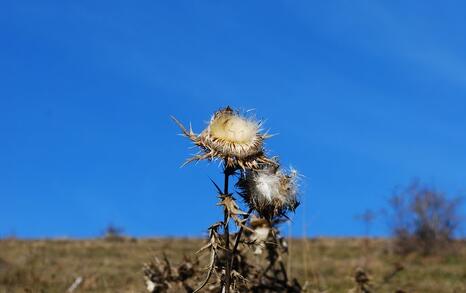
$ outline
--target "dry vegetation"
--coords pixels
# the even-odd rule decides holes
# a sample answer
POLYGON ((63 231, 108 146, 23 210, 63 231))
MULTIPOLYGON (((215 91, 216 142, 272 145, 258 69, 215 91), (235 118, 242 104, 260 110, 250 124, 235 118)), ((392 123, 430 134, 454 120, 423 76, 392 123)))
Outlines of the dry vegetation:
MULTIPOLYGON (((147 292, 155 293, 204 292, 247 292, 258 293, 281 292, 291 293, 304 292, 335 292, 362 293, 385 292, 401 293, 406 292, 466 292, 466 241, 453 240, 462 218, 459 212, 459 199, 450 200, 445 194, 425 185, 413 184, 393 196, 391 201, 394 239, 296 239, 288 241, 280 236, 279 226, 288 220, 287 213, 294 211, 299 205, 297 198, 300 177, 296 170, 282 170, 277 157, 267 157, 262 142, 270 136, 260 131, 260 123, 227 107, 215 113, 206 129, 199 134, 185 128, 178 120, 174 119, 186 137, 199 147, 199 153, 186 161, 221 160, 224 176, 223 188, 213 181, 219 201, 217 205, 223 209, 223 220, 210 225, 207 239, 134 239, 121 236, 121 229, 109 225, 103 238, 94 240, 43 240, 31 241, 8 239, 0 240, 0 292, 147 292), (242 200, 241 204, 233 195, 234 186, 242 200)), ((359 218, 366 224, 366 236, 374 215, 369 210, 359 218)))
MULTIPOLYGON (((186 239, 154 239, 92 240, 46 240, 42 241, 8 240, 0 240, 0 292, 65 292, 78 277, 82 277, 83 281, 74 292, 146 292, 141 272, 142 264, 154 256, 163 257, 164 252, 175 265, 185 256, 191 256, 202 244, 204 240, 186 239)), ((354 277, 358 267, 362 267, 369 278, 372 292, 395 292, 400 289, 406 292, 466 292, 466 242, 456 242, 453 252, 428 257, 412 254, 401 257, 391 253, 388 240, 374 239, 369 241, 369 249, 365 248, 364 239, 315 239, 305 240, 292 240, 290 245, 291 261, 288 266, 292 277, 297 277, 303 285, 308 280, 307 292, 346 292, 355 286, 354 277)))

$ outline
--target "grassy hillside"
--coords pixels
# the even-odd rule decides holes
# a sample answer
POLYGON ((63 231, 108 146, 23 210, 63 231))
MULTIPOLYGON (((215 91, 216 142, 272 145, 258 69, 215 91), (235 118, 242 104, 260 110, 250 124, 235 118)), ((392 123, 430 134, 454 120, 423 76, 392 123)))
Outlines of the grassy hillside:
MULTIPOLYGON (((43 240, 25 241, 24 240, 0 240, 0 292, 65 292, 79 276, 84 280, 74 292, 145 292, 141 271, 142 263, 149 261, 153 255, 161 256, 164 251, 173 262, 180 261, 184 255, 191 256, 202 244, 202 240, 190 239, 127 239, 114 241, 106 240, 43 240)), ((345 292, 354 287, 354 272, 357 267, 364 267, 370 278, 376 292, 394 292, 399 289, 409 292, 466 292, 466 242, 456 242, 456 253, 424 258, 413 254, 403 258, 391 254, 388 240, 373 239, 367 242, 362 239, 325 239, 293 240, 290 245, 291 254, 289 264, 292 276, 297 277, 303 284, 308 281, 309 292, 345 292)))

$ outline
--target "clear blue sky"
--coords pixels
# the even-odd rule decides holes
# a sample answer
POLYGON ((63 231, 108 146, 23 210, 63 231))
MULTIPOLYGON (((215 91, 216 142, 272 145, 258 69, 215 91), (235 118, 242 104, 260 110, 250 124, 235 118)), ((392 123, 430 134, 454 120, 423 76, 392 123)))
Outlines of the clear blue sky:
MULTIPOLYGON (((185 236, 203 235, 207 226, 222 217, 209 177, 220 181, 221 175, 217 164, 202 163, 179 169, 180 165, 193 151, 169 118, 171 114, 201 131, 213 111, 226 105, 255 110, 257 117, 266 119, 266 127, 278 135, 267 142, 271 155, 280 155, 283 165, 296 167, 305 177, 302 183, 302 205, 293 217, 292 234, 301 235, 305 226, 307 235, 361 235, 364 229, 353 217, 368 208, 376 210, 386 206, 386 200, 395 186, 407 183, 416 176, 452 194, 466 191, 466 22, 464 1, 84 1, 41 1, 5 0, 0 8, 0 237, 13 234, 20 237, 90 237, 98 235, 110 223, 124 228, 127 234, 138 236, 168 235, 185 236)), ((385 219, 379 218, 372 229, 375 235, 387 235, 385 219)))

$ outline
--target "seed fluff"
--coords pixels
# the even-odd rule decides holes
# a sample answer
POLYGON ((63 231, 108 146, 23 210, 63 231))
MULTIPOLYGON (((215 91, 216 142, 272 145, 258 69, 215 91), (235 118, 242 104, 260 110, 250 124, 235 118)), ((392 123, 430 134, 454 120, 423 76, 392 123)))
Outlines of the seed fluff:
POLYGON ((294 211, 299 204, 297 199, 298 189, 297 181, 299 176, 296 170, 292 169, 287 173, 277 167, 269 167, 262 170, 247 171, 242 176, 237 183, 240 193, 247 204, 258 212, 262 216, 269 219, 278 215, 283 215, 288 211, 294 211))

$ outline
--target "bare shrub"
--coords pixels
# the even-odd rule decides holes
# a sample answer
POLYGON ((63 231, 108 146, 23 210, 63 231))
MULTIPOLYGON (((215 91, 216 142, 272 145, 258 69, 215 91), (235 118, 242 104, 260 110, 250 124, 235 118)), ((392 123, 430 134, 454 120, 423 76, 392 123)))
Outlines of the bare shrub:
POLYGON ((390 207, 392 212, 389 217, 392 232, 395 238, 395 252, 402 254, 418 251, 426 255, 441 251, 449 247, 460 224, 460 218, 459 209, 461 201, 460 197, 449 198, 444 192, 438 191, 435 187, 422 183, 418 180, 415 180, 407 186, 400 189, 393 194, 389 201, 390 207))
POLYGON ((113 224, 109 224, 105 229, 103 233, 103 239, 110 241, 121 241, 125 239, 125 237, 123 234, 123 229, 113 224))

